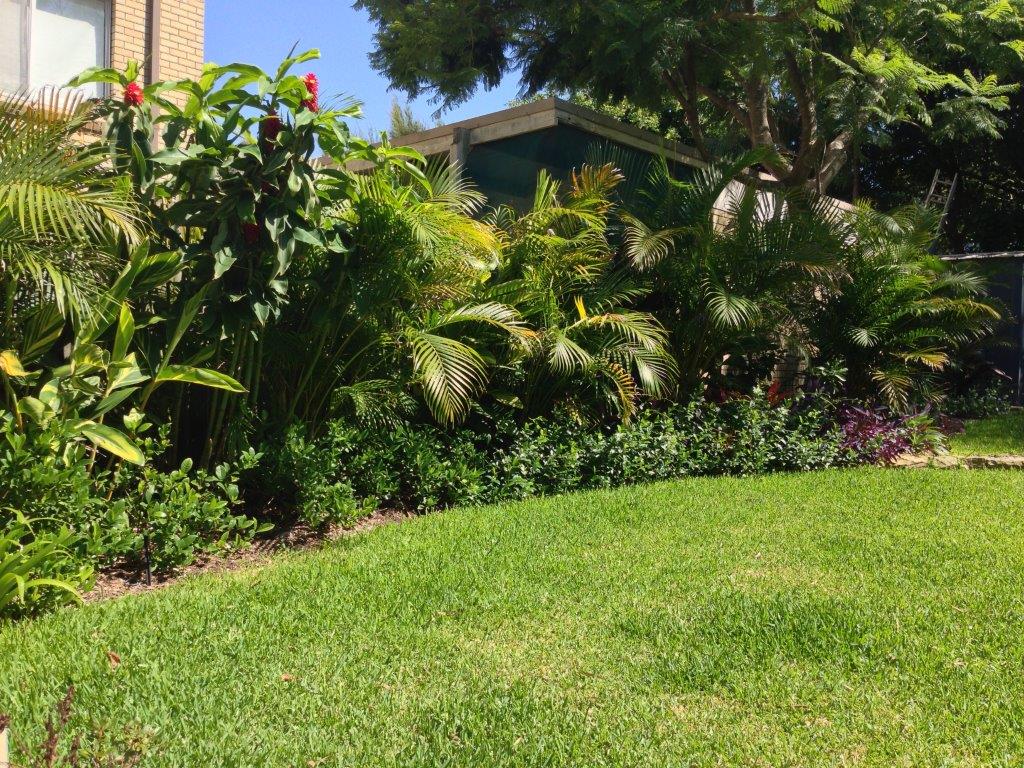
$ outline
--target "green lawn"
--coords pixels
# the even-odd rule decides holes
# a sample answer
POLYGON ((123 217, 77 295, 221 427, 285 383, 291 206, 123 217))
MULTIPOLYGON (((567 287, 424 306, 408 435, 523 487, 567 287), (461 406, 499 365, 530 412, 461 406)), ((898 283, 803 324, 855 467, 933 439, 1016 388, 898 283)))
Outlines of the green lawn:
POLYGON ((992 455, 1007 454, 1024 455, 1024 410, 1015 410, 1002 415, 976 420, 965 421, 965 432, 950 438, 950 452, 959 455, 992 455))
POLYGON ((0 710, 11 709, 20 734, 38 741, 47 709, 70 682, 79 689, 75 728, 87 718, 111 732, 147 729, 152 748, 142 766, 419 766, 1020 765, 1024 759, 1024 472, 865 469, 761 478, 695 480, 436 514, 346 540, 319 552, 285 556, 261 570, 193 579, 172 589, 79 609, 0 632, 0 710), (121 655, 116 669, 108 660, 108 650, 121 655))

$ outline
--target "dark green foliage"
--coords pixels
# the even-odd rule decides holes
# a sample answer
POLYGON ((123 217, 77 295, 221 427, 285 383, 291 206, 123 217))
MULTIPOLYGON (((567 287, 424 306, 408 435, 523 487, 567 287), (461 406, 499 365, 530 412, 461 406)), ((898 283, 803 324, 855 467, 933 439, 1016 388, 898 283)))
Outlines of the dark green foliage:
POLYGON ((645 304, 670 330, 670 349, 678 364, 680 389, 686 395, 729 385, 722 373, 725 364, 736 371, 761 355, 774 359, 782 353, 807 356, 814 345, 803 320, 816 292, 834 282, 846 232, 844 223, 827 201, 800 193, 780 193, 771 197, 734 180, 760 159, 759 153, 749 153, 730 163, 701 169, 688 181, 673 180, 664 162, 654 162, 640 185, 637 206, 625 218, 624 251, 637 271, 649 276, 654 290, 645 304))
POLYGON ((687 476, 725 474, 747 475, 778 471, 817 469, 847 463, 854 458, 840 448, 842 436, 823 410, 803 404, 772 405, 759 389, 749 398, 740 398, 721 405, 697 402, 661 410, 645 409, 632 422, 606 429, 564 411, 553 417, 537 417, 520 424, 510 419, 486 420, 472 429, 447 430, 434 426, 402 423, 386 431, 354 427, 345 422, 333 422, 324 436, 311 442, 292 431, 278 447, 264 446, 265 458, 246 482, 290 507, 306 524, 346 523, 379 507, 423 511, 456 505, 513 500, 593 488, 606 488, 687 476))
POLYGON ((689 140, 710 161, 712 149, 729 140, 732 149, 765 148, 771 152, 764 164, 785 184, 824 190, 865 138, 906 120, 930 127, 937 135, 994 135, 1010 91, 992 72, 1005 72, 1022 52, 1020 3, 968 0, 940 3, 917 0, 780 0, 770 3, 725 3, 696 0, 639 3, 628 0, 592 0, 583 4, 542 0, 358 0, 378 26, 372 63, 396 86, 413 95, 430 91, 446 106, 466 100, 481 85, 491 88, 513 72, 520 75, 524 91, 584 91, 601 101, 627 98, 638 107, 663 110, 668 99, 681 112, 689 140), (982 49, 969 70, 959 52, 982 49))
POLYGON ((878 398, 896 410, 905 411, 913 400, 935 401, 941 398, 939 373, 953 367, 957 353, 969 344, 991 333, 1001 317, 996 305, 984 297, 985 282, 975 271, 945 262, 927 252, 933 232, 930 215, 918 208, 903 209, 886 216, 862 205, 850 218, 851 241, 841 252, 839 283, 835 289, 816 292, 816 306, 809 316, 808 325, 821 359, 842 364, 847 371, 846 394, 855 399, 878 398))
MULTIPOLYGON (((260 457, 250 450, 240 454, 236 467, 224 462, 209 471, 194 469, 192 459, 184 459, 178 468, 164 471, 149 463, 141 467, 120 464, 109 479, 112 510, 116 509, 129 526, 120 542, 120 548, 112 548, 104 554, 107 560, 122 560, 134 565, 146 563, 155 570, 164 570, 189 564, 202 554, 221 554, 250 541, 256 533, 267 528, 241 513, 238 473, 253 468, 260 457)), ((148 453, 155 458, 168 451, 167 430, 163 429, 158 436, 143 441, 148 453)), ((100 523, 95 529, 109 531, 109 526, 100 523)))
MULTIPOLYGON (((108 469, 106 459, 70 438, 62 429, 67 423, 54 421, 44 430, 19 431, 9 416, 0 423, 0 505, 3 525, 14 525, 17 520, 32 520, 28 538, 64 537, 59 557, 37 573, 46 574, 52 569, 66 570, 66 562, 81 570, 117 564, 137 566, 147 562, 156 571, 187 565, 202 553, 221 553, 240 543, 250 541, 259 528, 255 520, 240 514, 237 470, 224 463, 210 472, 192 469, 188 459, 176 470, 165 472, 153 465, 169 448, 166 427, 153 437, 146 437, 147 423, 132 424, 129 430, 151 462, 141 467, 123 463, 108 469)), ((237 466, 247 470, 259 457, 250 452, 241 456, 237 466)))
MULTIPOLYGON (((750 398, 741 398, 722 405, 700 402, 643 412, 634 422, 606 431, 569 418, 532 420, 505 437, 504 445, 495 448, 487 463, 492 468, 485 476, 488 486, 487 501, 493 501, 567 492, 585 488, 605 488, 689 476, 727 474, 747 475, 778 471, 816 469, 843 463, 845 457, 839 449, 840 436, 822 411, 770 405, 759 390, 750 398)), ((500 432, 495 442, 503 442, 500 432)))
POLYGON ((978 419, 1001 414, 1009 410, 1013 402, 1013 394, 1010 386, 1004 383, 997 382, 986 385, 979 385, 973 386, 961 392, 955 393, 946 398, 942 407, 944 413, 954 417, 972 419, 978 419))

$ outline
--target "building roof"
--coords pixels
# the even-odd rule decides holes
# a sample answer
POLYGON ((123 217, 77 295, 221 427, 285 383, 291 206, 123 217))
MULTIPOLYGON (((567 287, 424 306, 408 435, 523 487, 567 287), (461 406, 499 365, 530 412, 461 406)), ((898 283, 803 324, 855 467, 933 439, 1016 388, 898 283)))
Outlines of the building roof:
MULTIPOLYGON (((395 138, 391 143, 397 146, 410 147, 426 157, 434 157, 447 154, 453 165, 465 165, 471 147, 561 126, 568 126, 637 150, 689 167, 702 168, 708 165, 695 148, 640 128, 581 105, 555 97, 552 97, 395 138)), ((348 163, 348 169, 358 172, 373 168, 373 163, 361 160, 348 163)), ((849 203, 835 198, 829 198, 839 209, 848 211, 854 207, 849 203)), ((738 193, 740 182, 733 182, 732 188, 723 193, 722 200, 738 193)), ((761 179, 772 179, 768 173, 760 172, 761 179)), ((324 157, 321 162, 330 164, 329 158, 324 157)))
POLYGON ((560 125, 569 125, 651 154, 663 155, 669 159, 696 167, 702 167, 706 165, 694 148, 665 138, 656 133, 638 128, 583 106, 558 98, 548 98, 489 114, 460 121, 400 137, 394 143, 411 147, 425 155, 434 155, 449 151, 460 131, 468 131, 468 145, 481 144, 560 125))
MULTIPOLYGON (((556 97, 552 97, 472 118, 401 136, 393 140, 393 144, 412 148, 427 157, 448 154, 454 162, 472 146, 509 138, 561 125, 571 126, 633 148, 693 167, 706 167, 696 149, 618 120, 589 108, 556 97)), ((348 166, 357 171, 371 164, 359 161, 348 166)))

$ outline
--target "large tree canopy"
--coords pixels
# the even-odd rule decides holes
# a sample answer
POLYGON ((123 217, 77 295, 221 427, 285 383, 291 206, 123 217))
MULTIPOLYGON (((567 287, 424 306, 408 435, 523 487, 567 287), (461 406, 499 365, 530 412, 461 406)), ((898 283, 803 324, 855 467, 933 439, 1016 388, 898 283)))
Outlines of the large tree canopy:
POLYGON ((429 91, 444 108, 468 99, 479 86, 494 87, 510 72, 519 72, 526 95, 545 89, 573 92, 584 89, 599 100, 626 98, 636 105, 663 109, 667 98, 679 105, 688 138, 709 160, 714 151, 708 132, 725 121, 747 147, 768 147, 776 152, 765 164, 784 185, 826 188, 866 136, 899 122, 912 122, 941 134, 997 134, 1012 84, 1001 84, 992 71, 1007 71, 1024 54, 1022 0, 636 0, 356 0, 378 25, 373 63, 396 86, 413 96, 429 91), (966 60, 992 62, 991 69, 949 66, 961 51, 966 60))

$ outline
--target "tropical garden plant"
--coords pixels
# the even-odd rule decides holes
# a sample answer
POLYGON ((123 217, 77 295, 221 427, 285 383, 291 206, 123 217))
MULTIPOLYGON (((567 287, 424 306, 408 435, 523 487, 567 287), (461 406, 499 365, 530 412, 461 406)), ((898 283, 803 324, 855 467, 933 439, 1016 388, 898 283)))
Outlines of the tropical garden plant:
POLYGON ((962 343, 987 332, 998 317, 972 273, 949 269, 927 254, 927 227, 861 210, 850 218, 807 191, 758 192, 764 149, 677 181, 660 162, 626 180, 615 162, 595 161, 560 181, 541 173, 530 209, 491 208, 461 173, 383 140, 375 146, 350 134, 347 124, 359 108, 322 102, 316 74, 292 75, 292 68, 317 56, 315 50, 289 58, 272 74, 246 64, 208 65, 197 80, 138 85, 138 68, 89 70, 74 81, 114 84, 112 97, 89 105, 10 98, 0 117, 0 251, 4 305, 0 317, 0 523, 17 526, 6 550, 19 565, 14 602, 44 604, 59 592, 51 566, 81 584, 88 569, 121 563, 165 571, 243 544, 273 523, 349 523, 381 504, 423 511, 447 505, 694 474, 823 467, 876 456, 847 446, 837 425, 842 397, 887 399, 886 429, 909 441, 902 412, 932 386, 929 373, 951 364, 962 343), (779 374, 785 360, 809 372, 825 363, 845 369, 842 391, 830 398, 790 396, 800 380, 779 374), (99 119, 105 128, 93 143, 78 140, 99 119))
POLYGON ((840 283, 815 293, 816 307, 808 322, 822 358, 841 363, 847 369, 845 393, 853 398, 879 398, 896 411, 904 411, 915 401, 935 401, 943 395, 940 374, 955 364, 957 352, 966 345, 991 333, 1001 318, 998 306, 984 296, 985 282, 977 272, 948 263, 928 252, 934 237, 935 218, 931 212, 912 207, 884 215, 863 204, 849 218, 851 236, 841 250, 840 283))
POLYGON ((72 549, 78 537, 66 527, 52 533, 35 531, 37 522, 16 514, 0 528, 0 617, 36 613, 66 600, 80 599, 78 589, 89 585, 93 570, 73 556, 72 549))
POLYGON ((133 194, 129 180, 111 174, 104 169, 105 154, 97 147, 84 147, 74 139, 96 115, 93 106, 65 90, 50 90, 34 97, 8 94, 0 97, 0 264, 0 288, 2 292, 0 350, 24 349, 26 330, 42 331, 44 342, 62 320, 88 315, 112 274, 116 274, 119 239, 129 245, 140 243, 145 228, 142 211, 133 194))
POLYGON ((825 201, 803 193, 761 193, 753 186, 735 180, 760 159, 761 153, 749 153, 730 163, 697 170, 691 180, 675 180, 664 162, 653 163, 637 195, 637 207, 624 216, 623 253, 640 273, 652 276, 653 291, 645 306, 666 325, 670 335, 670 348, 678 364, 681 391, 689 395, 722 385, 723 366, 735 367, 766 351, 771 361, 783 350, 808 359, 815 345, 802 319, 803 311, 817 289, 830 283, 846 231, 838 212, 825 201))
POLYGON ((423 165, 422 157, 384 145, 379 151, 380 163, 371 171, 353 178, 348 194, 326 213, 345 234, 344 253, 317 248, 292 274, 293 301, 267 336, 267 354, 263 370, 270 395, 264 407, 283 416, 281 425, 302 421, 315 433, 329 416, 347 412, 360 418, 386 418, 422 403, 433 419, 446 424, 463 417, 488 380, 488 346, 506 343, 528 344, 533 335, 512 307, 483 299, 480 288, 499 259, 499 243, 492 229, 473 217, 482 207, 484 198, 449 168, 423 165))
POLYGON ((609 234, 614 212, 613 195, 623 176, 612 165, 586 166, 573 173, 565 187, 541 171, 531 209, 520 216, 507 206, 496 209, 487 218, 501 241, 502 259, 487 295, 513 305, 536 333, 536 341, 507 363, 504 385, 527 415, 546 412, 560 401, 574 401, 581 406, 628 419, 641 398, 667 398, 675 385, 675 363, 666 348, 667 334, 661 323, 652 315, 633 308, 648 289, 618 261, 609 234))

